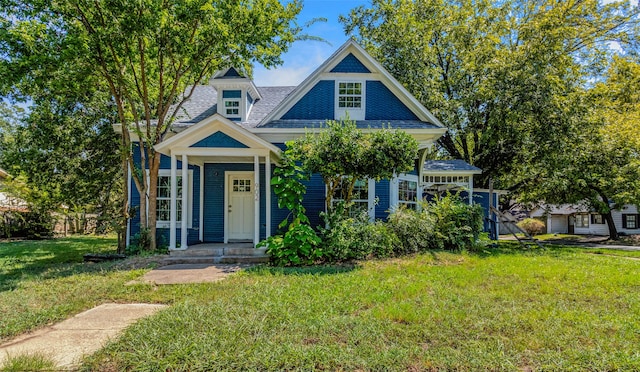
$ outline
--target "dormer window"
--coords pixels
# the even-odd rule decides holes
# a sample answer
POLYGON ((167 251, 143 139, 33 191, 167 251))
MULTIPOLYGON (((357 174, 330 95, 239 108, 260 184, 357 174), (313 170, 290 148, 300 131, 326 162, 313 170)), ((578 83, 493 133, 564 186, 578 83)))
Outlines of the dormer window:
POLYGON ((240 100, 238 99, 224 99, 225 115, 227 117, 239 117, 240 115, 240 100))
POLYGON ((336 111, 335 119, 345 118, 347 115, 354 120, 364 120, 365 112, 364 108, 365 104, 364 83, 361 81, 338 81, 336 85, 336 111))

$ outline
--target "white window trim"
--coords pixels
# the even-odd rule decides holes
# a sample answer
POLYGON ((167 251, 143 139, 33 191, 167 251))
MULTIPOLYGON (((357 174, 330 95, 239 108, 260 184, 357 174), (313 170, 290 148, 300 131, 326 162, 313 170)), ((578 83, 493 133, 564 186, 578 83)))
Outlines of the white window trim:
MULTIPOLYGON (((191 229, 193 225, 193 170, 189 168, 188 173, 187 197, 188 201, 187 212, 188 210, 187 228, 191 229)), ((170 221, 162 221, 156 220, 156 228, 170 228, 170 221)), ((158 177, 162 176, 165 177, 170 177, 171 173, 171 169, 162 169, 158 171, 158 177)), ((181 172, 180 174, 177 176, 181 176, 181 172)), ((181 218, 178 215, 177 218, 181 218)), ((148 176, 148 169, 147 174, 148 176)), ((176 221, 179 222, 179 220, 176 221)))
POLYGON ((575 228, 589 228, 590 226, 590 214, 576 214, 575 218, 574 223, 575 228), (585 215, 586 217, 587 224, 585 226, 584 223, 585 219, 584 221, 585 215), (578 221, 580 221, 580 224, 578 224, 578 221))
POLYGON ((399 182, 402 180, 408 181, 417 182, 417 195, 416 206, 418 210, 420 207, 420 203, 419 203, 422 199, 423 191, 423 187, 419 181, 418 175, 414 175, 401 173, 395 177, 390 180, 390 207, 394 208, 398 208, 401 203, 399 199, 399 182))
MULTIPOLYGON (((367 212, 370 220, 373 221, 375 218, 376 198, 375 189, 376 191, 375 185, 376 183, 374 179, 367 179, 368 185, 367 212)), ((325 200, 328 192, 328 188, 325 184, 325 200)), ((331 198, 331 205, 334 201, 333 195, 331 198)), ((362 198, 357 200, 363 200, 362 198)), ((325 213, 326 211, 326 205, 325 207, 325 213)), ((343 200, 341 199, 335 199, 338 200, 343 200)))
POLYGON ((366 81, 362 80, 335 80, 335 98, 334 102, 335 108, 335 119, 337 120, 346 118, 347 112, 350 120, 365 120, 366 106, 366 81), (340 83, 357 83, 361 84, 361 108, 340 108, 339 105, 339 96, 340 98, 339 89, 340 83))
MULTIPOLYGON (((237 118, 242 119, 243 108, 242 99, 242 94, 240 98, 223 98, 222 101, 222 107, 223 115, 227 118, 237 118), (238 102, 238 106, 237 107, 238 111, 238 115, 227 114, 227 111, 226 102, 238 102)), ((231 107, 234 108, 236 107, 231 107)))

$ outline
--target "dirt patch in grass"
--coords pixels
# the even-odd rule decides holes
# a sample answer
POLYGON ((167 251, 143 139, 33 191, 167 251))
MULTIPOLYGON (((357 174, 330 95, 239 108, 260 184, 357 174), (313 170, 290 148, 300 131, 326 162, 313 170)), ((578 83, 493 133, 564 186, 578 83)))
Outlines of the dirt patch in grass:
POLYGON ((114 263, 114 268, 120 270, 131 270, 153 268, 161 267, 166 265, 164 259, 168 257, 168 255, 154 255, 150 256, 135 256, 129 257, 125 259, 114 263))

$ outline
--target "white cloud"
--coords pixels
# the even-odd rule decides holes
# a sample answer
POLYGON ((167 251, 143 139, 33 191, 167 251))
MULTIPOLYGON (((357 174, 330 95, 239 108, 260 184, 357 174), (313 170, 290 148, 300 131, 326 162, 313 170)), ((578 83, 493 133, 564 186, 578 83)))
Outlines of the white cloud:
POLYGON ((327 45, 329 44, 310 41, 295 43, 287 54, 283 55, 284 64, 275 68, 269 70, 258 64, 254 69, 254 81, 257 86, 293 86, 298 85, 326 60, 338 47, 327 45))

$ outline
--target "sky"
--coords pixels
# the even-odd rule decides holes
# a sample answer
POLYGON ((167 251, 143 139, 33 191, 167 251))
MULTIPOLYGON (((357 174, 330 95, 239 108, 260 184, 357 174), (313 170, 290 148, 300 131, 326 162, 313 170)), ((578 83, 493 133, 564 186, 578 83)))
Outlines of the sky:
POLYGON ((303 8, 298 17, 298 24, 303 25, 308 21, 314 18, 322 17, 326 18, 328 22, 318 22, 302 32, 306 34, 322 37, 331 44, 315 41, 298 41, 293 44, 287 53, 282 56, 284 64, 269 70, 260 65, 256 65, 254 69, 254 83, 258 86, 289 86, 298 85, 343 44, 348 38, 344 33, 343 26, 338 21, 339 15, 347 15, 351 9, 361 5, 370 6, 370 1, 366 0, 303 0, 303 8))

